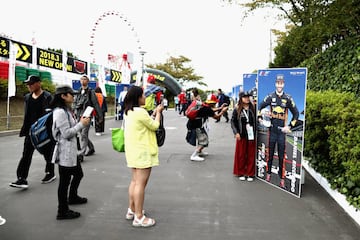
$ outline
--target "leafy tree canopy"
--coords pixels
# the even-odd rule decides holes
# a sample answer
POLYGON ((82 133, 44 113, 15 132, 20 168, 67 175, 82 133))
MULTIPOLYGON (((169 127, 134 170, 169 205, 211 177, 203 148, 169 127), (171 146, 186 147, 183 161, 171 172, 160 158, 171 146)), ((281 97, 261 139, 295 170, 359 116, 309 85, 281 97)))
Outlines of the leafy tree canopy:
POLYGON ((290 24, 286 33, 277 33, 278 39, 278 45, 275 49, 276 56, 273 63, 269 67, 296 67, 300 63, 332 46, 338 42, 350 37, 360 36, 360 0, 222 0, 231 4, 238 4, 244 8, 246 12, 245 17, 250 13, 262 8, 272 8, 280 11, 279 18, 287 19, 290 24))
POLYGON ((157 69, 165 72, 169 74, 173 77, 177 79, 182 86, 185 83, 197 83, 198 85, 207 86, 207 84, 202 81, 203 77, 196 74, 194 69, 191 65, 191 60, 188 58, 184 56, 180 55, 179 57, 174 57, 170 56, 166 61, 165 63, 146 64, 147 67, 157 69))

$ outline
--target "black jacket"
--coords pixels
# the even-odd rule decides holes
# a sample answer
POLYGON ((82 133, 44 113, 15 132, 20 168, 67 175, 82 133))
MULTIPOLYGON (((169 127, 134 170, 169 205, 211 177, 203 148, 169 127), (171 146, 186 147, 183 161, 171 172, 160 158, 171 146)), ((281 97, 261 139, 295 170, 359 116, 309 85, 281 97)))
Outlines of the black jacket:
MULTIPOLYGON (((33 93, 27 93, 24 98, 24 118, 22 127, 19 134, 20 137, 27 136, 29 133, 30 128, 33 123, 29 119, 29 111, 31 111, 28 106, 29 105, 29 101, 32 94, 33 93)), ((49 108, 50 102, 51 102, 53 98, 51 94, 51 93, 48 92, 43 90, 44 98, 42 105, 42 111, 40 115, 42 115, 40 117, 46 114, 46 112, 50 110, 49 108)))

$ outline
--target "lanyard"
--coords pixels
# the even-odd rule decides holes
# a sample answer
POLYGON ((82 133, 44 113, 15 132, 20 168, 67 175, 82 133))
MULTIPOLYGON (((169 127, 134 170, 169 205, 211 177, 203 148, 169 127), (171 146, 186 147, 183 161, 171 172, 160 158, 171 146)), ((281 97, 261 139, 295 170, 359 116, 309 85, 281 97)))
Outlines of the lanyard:
POLYGON ((243 110, 242 110, 246 118, 247 122, 248 124, 249 122, 249 118, 244 108, 243 110))

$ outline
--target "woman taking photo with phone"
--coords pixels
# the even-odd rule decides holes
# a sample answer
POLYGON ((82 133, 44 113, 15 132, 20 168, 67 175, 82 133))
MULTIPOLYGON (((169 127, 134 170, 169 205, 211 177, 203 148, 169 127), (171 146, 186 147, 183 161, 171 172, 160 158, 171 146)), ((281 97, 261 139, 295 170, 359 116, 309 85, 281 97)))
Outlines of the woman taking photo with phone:
POLYGON ((124 101, 125 108, 124 113, 125 155, 128 164, 127 165, 131 170, 132 173, 131 180, 128 190, 129 198, 129 207, 126 215, 126 219, 133 220, 132 225, 135 227, 150 227, 155 225, 155 220, 145 216, 143 208, 144 203, 145 189, 149 179, 152 167, 159 165, 158 148, 155 132, 159 127, 161 114, 164 108, 161 104, 154 109, 155 115, 155 120, 150 116, 145 108, 141 107, 145 105, 145 96, 142 88, 137 86, 133 86, 129 89, 124 101))

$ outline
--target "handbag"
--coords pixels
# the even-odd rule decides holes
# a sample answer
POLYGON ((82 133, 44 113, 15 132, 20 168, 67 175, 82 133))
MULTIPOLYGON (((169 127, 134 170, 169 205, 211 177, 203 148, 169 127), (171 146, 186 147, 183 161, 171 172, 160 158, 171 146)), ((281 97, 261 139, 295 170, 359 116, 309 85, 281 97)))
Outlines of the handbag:
MULTIPOLYGON (((119 152, 125 152, 125 144, 124 131, 123 124, 124 126, 123 122, 121 128, 113 128, 112 131, 112 143, 113 149, 119 152)), ((124 123, 124 120, 123 121, 124 123)))
POLYGON ((164 144, 166 135, 166 133, 163 122, 163 116, 161 112, 160 119, 160 123, 159 128, 155 131, 156 135, 157 145, 160 147, 164 144))
POLYGON ((187 131, 186 140, 190 145, 195 146, 196 146, 196 130, 194 129, 188 129, 187 131))

